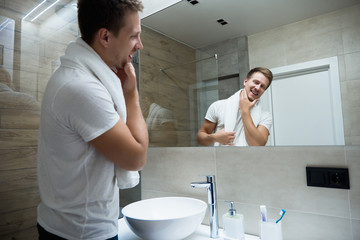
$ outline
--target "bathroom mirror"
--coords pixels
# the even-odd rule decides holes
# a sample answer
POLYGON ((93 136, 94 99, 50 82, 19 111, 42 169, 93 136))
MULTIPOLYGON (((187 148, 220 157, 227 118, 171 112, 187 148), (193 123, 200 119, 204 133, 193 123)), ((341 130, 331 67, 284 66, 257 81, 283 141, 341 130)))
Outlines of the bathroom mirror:
MULTIPOLYGON (((273 89, 264 94, 266 104, 274 103, 271 97, 275 96, 278 102, 292 102, 288 100, 298 94, 298 103, 290 103, 298 110, 291 113, 313 110, 309 115, 318 122, 307 126, 300 123, 309 121, 302 116, 300 122, 291 124, 284 130, 289 136, 277 141, 270 137, 269 146, 330 145, 359 145, 360 129, 355 124, 360 118, 357 108, 353 101, 359 99, 359 94, 351 88, 359 85, 359 79, 353 70, 359 63, 358 50, 360 46, 352 40, 358 33, 359 24, 354 22, 351 17, 358 20, 359 8, 358 1, 347 1, 341 6, 334 1, 329 5, 329 1, 319 1, 317 6, 285 1, 246 3, 239 1, 225 1, 220 7, 217 0, 208 1, 182 1, 154 14, 142 19, 143 28, 142 39, 145 47, 140 53, 140 89, 142 97, 148 102, 142 106, 153 105, 144 115, 149 117, 150 146, 197 146, 196 134, 203 121, 207 108, 212 102, 229 97, 243 86, 243 81, 249 69, 258 66, 265 66, 276 72, 272 85, 273 89), (324 141, 316 141, 319 137, 319 129, 333 129, 330 138, 337 136, 339 140, 327 141, 329 137, 325 134, 324 141), (287 85, 287 94, 280 90, 286 74, 290 74, 287 83, 294 80, 297 85, 287 85), (325 104, 332 103, 327 107, 328 115, 321 116, 319 110, 325 109, 316 101, 317 97, 325 104), (296 142, 289 141, 304 132, 308 130, 303 139, 296 142), (320 75, 331 75, 333 79, 316 81, 320 75), (314 96, 312 100, 302 102, 304 96, 314 96), (331 94, 319 96, 317 90, 331 94), (301 74, 297 81, 293 71, 301 74), (300 16, 302 9, 306 10, 306 14, 300 16), (328 121, 331 116, 336 120, 328 121), (329 63, 317 65, 324 61, 329 63)), ((288 121, 283 114, 284 120, 274 122, 274 128, 279 129, 288 121)), ((274 106, 267 105, 270 111, 274 111, 274 106)), ((278 114, 274 116, 278 121, 282 116, 278 114)))
MULTIPOLYGON (((149 127, 150 147, 182 147, 197 146, 196 134, 202 122, 208 107, 214 101, 228 97, 242 87, 247 71, 254 66, 264 66, 277 71, 282 68, 336 58, 337 74, 339 79, 337 83, 343 122, 344 144, 349 145, 360 145, 359 113, 357 104, 360 97, 358 92, 359 80, 356 70, 359 63, 359 32, 359 4, 357 0, 322 0, 314 2, 301 2, 278 0, 270 2, 263 0, 249 3, 236 0, 222 1, 220 6, 218 0, 187 1, 183 0, 141 20, 144 28, 141 37, 145 48, 139 52, 134 63, 137 67, 142 108, 149 127)), ((4 2, 1 9, 0 29, 2 50, 2 66, 9 74, 10 84, 13 91, 25 94, 40 105, 46 84, 52 72, 59 64, 59 58, 63 53, 68 42, 79 36, 77 24, 75 0, 61 0, 36 19, 35 12, 24 18, 41 0, 15 0, 4 2)), ((45 9, 51 5, 50 1, 45 3, 41 8, 45 9)), ((279 79, 283 79, 283 72, 278 72, 279 79)), ((308 145, 318 145, 308 141, 308 145)))

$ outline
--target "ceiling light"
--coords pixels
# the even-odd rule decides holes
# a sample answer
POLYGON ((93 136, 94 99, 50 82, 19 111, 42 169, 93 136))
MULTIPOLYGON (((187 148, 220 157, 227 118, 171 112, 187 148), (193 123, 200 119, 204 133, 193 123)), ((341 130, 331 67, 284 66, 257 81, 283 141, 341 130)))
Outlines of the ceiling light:
POLYGON ((219 19, 216 21, 222 25, 225 25, 229 23, 223 19, 219 19))
POLYGON ((27 14, 21 19, 24 20, 33 12, 37 9, 48 0, 44 0, 34 8, 27 14))
POLYGON ((57 0, 41 12, 30 21, 33 22, 35 20, 45 12, 53 6, 58 2, 61 0, 57 0))

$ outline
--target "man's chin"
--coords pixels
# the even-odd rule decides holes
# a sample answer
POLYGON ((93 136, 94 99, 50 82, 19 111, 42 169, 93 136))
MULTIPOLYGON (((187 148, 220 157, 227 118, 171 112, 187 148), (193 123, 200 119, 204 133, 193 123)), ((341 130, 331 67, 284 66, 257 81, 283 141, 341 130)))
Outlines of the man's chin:
POLYGON ((127 63, 130 63, 132 61, 124 61, 122 62, 116 66, 118 69, 124 69, 127 63))
POLYGON ((252 102, 254 99, 252 95, 251 94, 247 94, 247 96, 248 100, 252 102))
POLYGON ((249 97, 248 95, 248 100, 251 102, 255 101, 257 98, 249 97))

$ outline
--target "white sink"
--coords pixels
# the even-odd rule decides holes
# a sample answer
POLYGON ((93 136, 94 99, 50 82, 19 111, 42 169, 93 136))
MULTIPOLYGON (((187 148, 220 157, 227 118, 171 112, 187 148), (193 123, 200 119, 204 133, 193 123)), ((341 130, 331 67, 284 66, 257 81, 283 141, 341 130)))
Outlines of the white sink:
MULTIPOLYGON (((130 229, 141 239, 150 240, 177 240, 186 238, 194 232, 199 226, 204 218, 207 207, 206 203, 198 199, 181 197, 165 197, 163 198, 156 198, 139 201, 128 205, 123 208, 122 211, 125 221, 130 229)), ((119 239, 123 239, 120 236, 119 239)))
MULTIPOLYGON (((126 223, 124 218, 120 219, 119 220, 119 229, 118 236, 119 240, 142 240, 132 232, 126 223)), ((209 237, 210 233, 210 227, 206 225, 199 225, 197 229, 196 229, 194 233, 184 239, 185 240, 215 240, 209 237)), ((259 240, 259 237, 251 235, 245 234, 245 240, 259 240)), ((219 232, 220 238, 216 240, 223 240, 223 233, 222 229, 219 229, 219 232)))

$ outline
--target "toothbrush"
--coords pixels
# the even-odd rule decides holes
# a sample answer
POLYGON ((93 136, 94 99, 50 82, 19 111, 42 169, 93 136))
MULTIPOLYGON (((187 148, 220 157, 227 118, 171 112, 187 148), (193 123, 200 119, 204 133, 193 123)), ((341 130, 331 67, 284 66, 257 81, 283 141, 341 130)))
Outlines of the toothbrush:
POLYGON ((287 210, 282 209, 279 214, 282 216, 275 222, 277 223, 282 220, 283 217, 286 211, 287 210))

